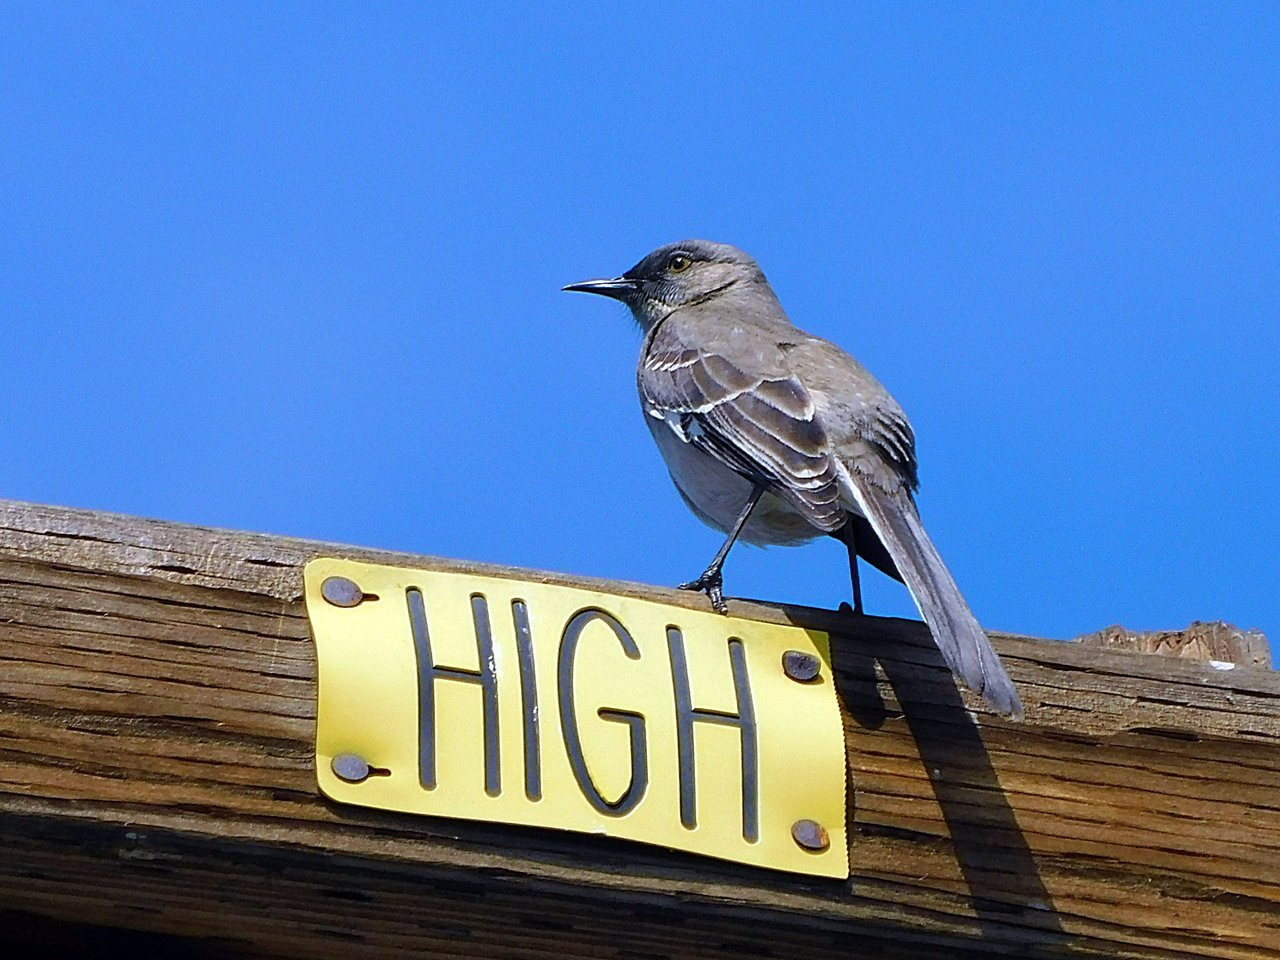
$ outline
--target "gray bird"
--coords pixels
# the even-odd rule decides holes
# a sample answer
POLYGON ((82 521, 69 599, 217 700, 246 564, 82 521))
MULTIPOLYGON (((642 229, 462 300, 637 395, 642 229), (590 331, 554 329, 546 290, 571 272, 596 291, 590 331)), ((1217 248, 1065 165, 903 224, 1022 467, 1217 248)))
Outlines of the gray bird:
POLYGON ((636 378, 646 421, 683 500, 702 521, 728 535, 706 571, 681 588, 704 591, 723 614, 722 565, 737 537, 759 545, 796 545, 826 534, 841 540, 848 549, 856 613, 862 613, 857 557, 906 584, 953 674, 1001 713, 1021 718, 1023 709, 1011 680, 922 525, 913 496, 918 486, 914 433, 901 407, 864 367, 834 344, 806 333, 792 324, 755 260, 734 246, 690 239, 656 249, 620 277, 572 283, 562 289, 605 295, 627 305, 645 335, 636 378))

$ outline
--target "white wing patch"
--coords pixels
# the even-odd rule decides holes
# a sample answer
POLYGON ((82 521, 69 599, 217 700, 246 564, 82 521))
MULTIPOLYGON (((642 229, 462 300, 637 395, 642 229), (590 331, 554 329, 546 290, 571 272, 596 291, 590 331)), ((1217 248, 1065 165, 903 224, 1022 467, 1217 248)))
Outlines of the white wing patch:
POLYGON ((663 421, 681 442, 688 443, 705 435, 705 431, 700 422, 687 412, 668 410, 663 410, 650 405, 646 410, 647 414, 654 419, 663 421))
POLYGON ((695 418, 686 413, 670 412, 665 419, 667 424, 684 443, 691 443, 694 439, 704 436, 704 431, 699 421, 695 418))

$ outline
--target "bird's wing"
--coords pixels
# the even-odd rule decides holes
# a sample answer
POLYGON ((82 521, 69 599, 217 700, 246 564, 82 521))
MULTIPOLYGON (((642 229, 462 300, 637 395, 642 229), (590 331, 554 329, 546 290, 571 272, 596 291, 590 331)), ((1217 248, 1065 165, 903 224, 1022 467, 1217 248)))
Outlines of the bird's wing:
POLYGON ((654 328, 638 369, 638 386, 648 414, 666 420, 687 442, 788 502, 815 527, 824 531, 837 530, 845 521, 837 476, 838 465, 812 399, 801 382, 792 375, 779 346, 760 334, 747 331, 711 345, 691 336, 686 324, 674 316, 654 328))
POLYGON ((859 434, 890 469, 894 482, 891 486, 903 486, 913 494, 918 487, 918 472, 913 429, 902 410, 894 403, 882 403, 868 406, 857 422, 859 434))

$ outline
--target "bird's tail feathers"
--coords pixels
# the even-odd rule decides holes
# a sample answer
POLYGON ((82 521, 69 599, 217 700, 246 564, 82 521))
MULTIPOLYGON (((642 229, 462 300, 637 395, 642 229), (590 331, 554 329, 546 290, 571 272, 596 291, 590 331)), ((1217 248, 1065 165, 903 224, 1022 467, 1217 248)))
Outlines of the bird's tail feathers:
POLYGON ((859 505, 891 556, 946 661, 955 675, 999 712, 1017 719, 1023 717, 1023 708, 1015 688, 1004 667, 925 530, 912 500, 905 492, 891 493, 871 483, 860 485, 853 481, 852 485, 859 505))

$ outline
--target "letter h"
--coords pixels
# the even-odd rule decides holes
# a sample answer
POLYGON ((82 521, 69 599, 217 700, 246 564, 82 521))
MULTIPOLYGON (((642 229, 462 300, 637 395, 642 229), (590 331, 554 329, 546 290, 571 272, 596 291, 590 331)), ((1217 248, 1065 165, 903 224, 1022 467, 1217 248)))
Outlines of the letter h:
POLYGON ((675 697, 680 794, 680 815, 683 826, 690 830, 697 826, 694 742, 694 722, 705 722, 738 728, 741 738, 742 766, 742 810, 743 838, 754 843, 759 835, 758 742, 753 702, 747 673, 745 648, 741 639, 733 638, 727 641, 738 710, 734 713, 693 707, 684 640, 679 628, 669 625, 667 633, 675 697))
POLYGON ((449 680, 480 685, 483 696, 483 726, 486 793, 491 796, 500 795, 500 770, 497 680, 492 637, 487 604, 484 597, 478 594, 471 598, 479 665, 479 670, 451 667, 437 666, 433 659, 423 596, 419 588, 409 587, 406 592, 411 629, 415 647, 418 673, 420 747, 419 751, 420 782, 424 789, 434 789, 436 785, 436 734, 437 726, 435 684, 437 680, 449 680))

